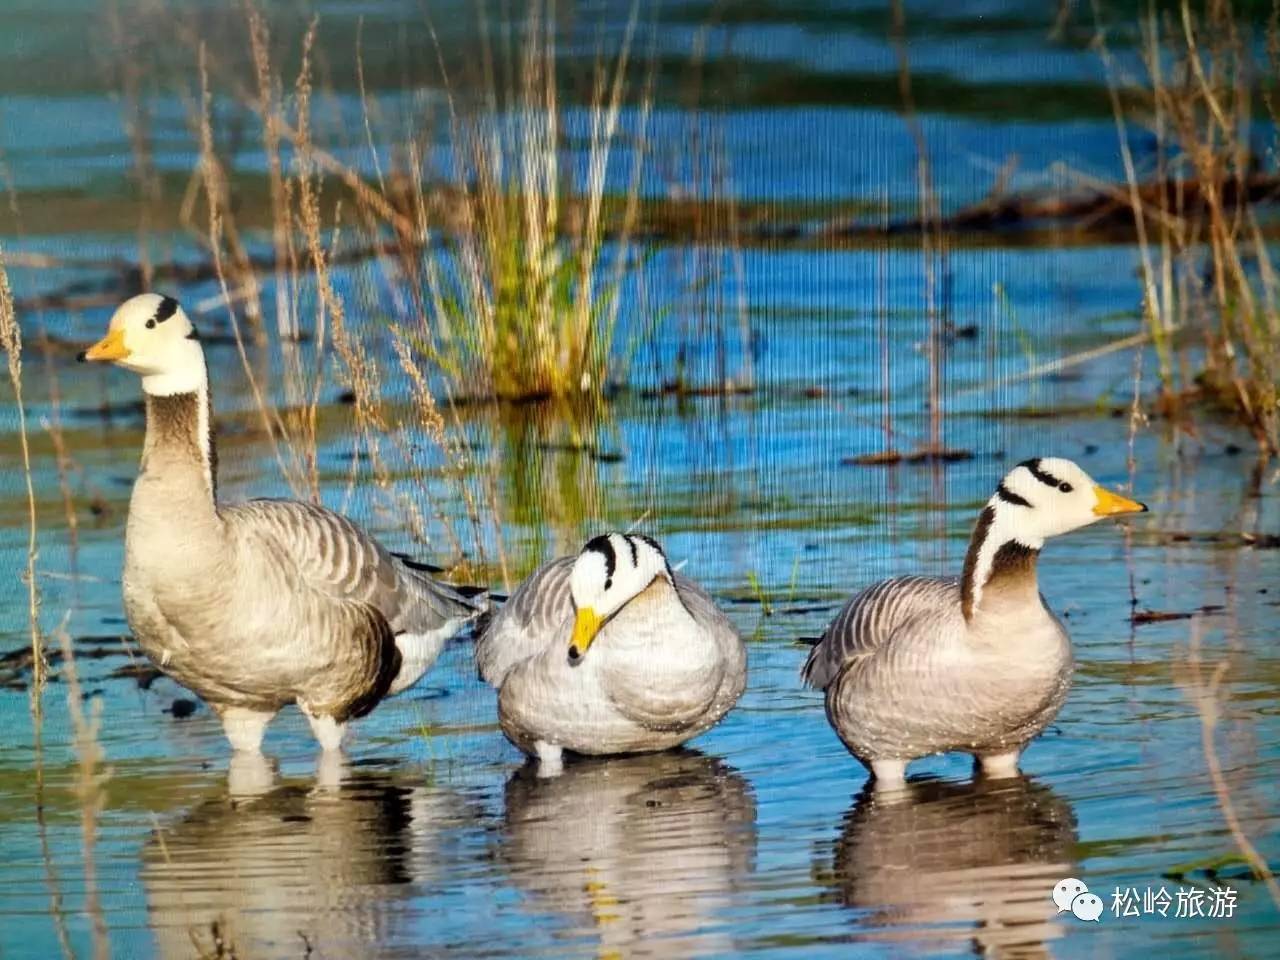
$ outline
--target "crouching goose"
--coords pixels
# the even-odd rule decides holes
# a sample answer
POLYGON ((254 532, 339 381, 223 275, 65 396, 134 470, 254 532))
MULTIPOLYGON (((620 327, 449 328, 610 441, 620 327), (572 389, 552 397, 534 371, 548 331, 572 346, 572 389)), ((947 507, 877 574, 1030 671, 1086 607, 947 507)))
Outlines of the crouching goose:
POLYGON ((650 752, 675 747, 709 729, 725 715, 743 693, 746 677, 746 647, 730 622, 701 587, 672 571, 660 546, 648 537, 613 533, 592 538, 577 556, 561 557, 540 568, 519 586, 476 643, 476 660, 481 677, 499 690, 499 718, 503 732, 520 750, 539 759, 539 773, 550 775, 559 772, 563 750, 592 755, 650 752))
POLYGON ((347 720, 367 714, 383 698, 408 688, 432 665, 446 640, 479 614, 485 598, 471 599, 397 558, 345 517, 310 503, 263 498, 232 506, 217 503, 216 468, 205 357, 195 328, 174 298, 144 293, 125 302, 112 317, 106 337, 79 356, 82 361, 109 361, 140 375, 145 399, 146 429, 140 474, 133 488, 126 531, 123 595, 126 618, 143 651, 159 668, 205 700, 218 715, 235 750, 258 751, 267 723, 284 704, 298 703, 324 750, 338 749, 347 720))
POLYGON ((1037 586, 1036 561, 1045 540, 1111 516, 1146 511, 1146 506, 1100 487, 1076 464, 1063 458, 1025 460, 1005 476, 978 518, 969 545, 960 580, 907 576, 878 582, 849 601, 810 653, 801 673, 806 684, 825 691, 827 717, 850 752, 869 767, 882 787, 903 784, 907 762, 919 757, 950 751, 972 752, 986 776, 1016 776, 1021 749, 1053 719, 1066 698, 1072 671, 1071 643, 1063 626, 1046 605, 1037 586))

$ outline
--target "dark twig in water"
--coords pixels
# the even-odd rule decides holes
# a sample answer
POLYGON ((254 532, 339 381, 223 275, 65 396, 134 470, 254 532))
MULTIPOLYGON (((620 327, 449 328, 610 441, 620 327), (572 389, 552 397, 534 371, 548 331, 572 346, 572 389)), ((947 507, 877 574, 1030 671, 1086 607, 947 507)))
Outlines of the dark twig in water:
POLYGON ((944 464, 964 461, 973 459, 975 455, 972 451, 950 448, 935 449, 925 448, 907 452, 891 450, 842 458, 842 465, 877 466, 903 464, 944 464))

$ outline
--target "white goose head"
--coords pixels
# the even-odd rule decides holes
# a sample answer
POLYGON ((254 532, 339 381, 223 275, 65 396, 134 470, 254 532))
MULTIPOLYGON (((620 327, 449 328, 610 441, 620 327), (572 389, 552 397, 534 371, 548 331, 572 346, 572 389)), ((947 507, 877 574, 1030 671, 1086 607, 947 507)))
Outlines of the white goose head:
POLYGON ((647 536, 612 533, 598 536, 587 542, 575 561, 570 576, 570 590, 576 613, 569 655, 570 661, 577 661, 584 655, 602 626, 626 604, 650 586, 660 576, 673 583, 672 574, 666 557, 658 543, 647 536))
POLYGON ((1101 487, 1081 468, 1070 460, 1059 458, 1035 458, 1021 462, 1003 478, 988 504, 995 514, 992 524, 1009 533, 1009 537, 1032 549, 1040 549, 1045 540, 1091 524, 1105 517, 1146 511, 1146 506, 1101 487))
POLYGON ((205 390, 207 375, 203 350, 194 326, 175 299, 155 293, 145 293, 125 301, 112 316, 106 336, 78 356, 81 361, 108 361, 141 375, 143 391, 158 397, 205 390))
POLYGON ((966 620, 971 616, 989 579, 1001 568, 1035 556, 1048 539, 1091 524, 1106 517, 1147 511, 1147 506, 1099 486, 1085 471, 1072 461, 1060 458, 1034 458, 1021 462, 1002 479, 981 514, 971 538, 962 585, 962 596, 966 620))

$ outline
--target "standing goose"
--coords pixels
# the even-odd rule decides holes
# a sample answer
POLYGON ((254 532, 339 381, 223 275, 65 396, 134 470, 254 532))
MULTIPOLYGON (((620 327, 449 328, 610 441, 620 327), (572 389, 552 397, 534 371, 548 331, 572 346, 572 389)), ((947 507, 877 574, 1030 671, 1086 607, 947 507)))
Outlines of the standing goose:
POLYGON ((1099 487, 1078 465, 1062 458, 1028 459, 1006 475, 979 516, 969 544, 960 581, 909 576, 878 582, 849 601, 810 653, 801 674, 808 686, 824 690, 828 719, 850 752, 868 767, 882 786, 902 785, 909 760, 950 750, 973 753, 986 776, 1016 776, 1020 751, 1053 719, 1066 698, 1073 668, 1068 632, 1045 604, 1037 585, 1036 562, 1045 540, 1110 516, 1147 511, 1144 505, 1099 487))
POLYGON ((408 688, 430 668, 447 639, 480 613, 478 603, 397 558, 345 517, 310 503, 265 498, 227 507, 216 502, 216 466, 205 359, 196 329, 174 298, 144 293, 125 302, 112 317, 107 335, 79 357, 83 361, 111 361, 140 375, 145 399, 146 429, 140 474, 133 488, 126 531, 123 597, 127 621, 146 655, 166 673, 204 699, 218 715, 235 750, 258 751, 266 725, 282 706, 297 702, 324 750, 338 749, 347 721, 367 714, 383 698, 408 688))
POLYGON ((499 718, 504 734, 522 751, 539 759, 541 774, 558 773, 564 751, 595 755, 649 752, 672 748, 704 732, 721 719, 740 697, 746 681, 746 648, 737 632, 707 593, 689 579, 673 573, 659 544, 647 537, 613 533, 590 539, 577 557, 562 557, 542 566, 520 585, 477 642, 476 660, 481 677, 499 690, 499 718))

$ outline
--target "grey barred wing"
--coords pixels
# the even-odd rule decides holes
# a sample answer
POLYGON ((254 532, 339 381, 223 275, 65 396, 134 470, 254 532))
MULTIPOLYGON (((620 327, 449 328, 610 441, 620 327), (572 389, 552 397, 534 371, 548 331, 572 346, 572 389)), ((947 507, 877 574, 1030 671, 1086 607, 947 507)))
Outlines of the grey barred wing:
POLYGON ((846 604, 811 651, 801 671, 801 677, 806 685, 816 689, 825 689, 851 660, 871 655, 888 643, 903 626, 924 618, 944 618, 947 610, 959 604, 959 588, 956 581, 914 576, 907 576, 881 581, 865 589, 846 604))
POLYGON ((507 673, 516 665, 538 654, 550 643, 556 641, 574 613, 568 582, 575 557, 563 557, 545 564, 520 584, 478 639, 475 650, 476 665, 481 678, 495 687, 499 687, 507 673))

